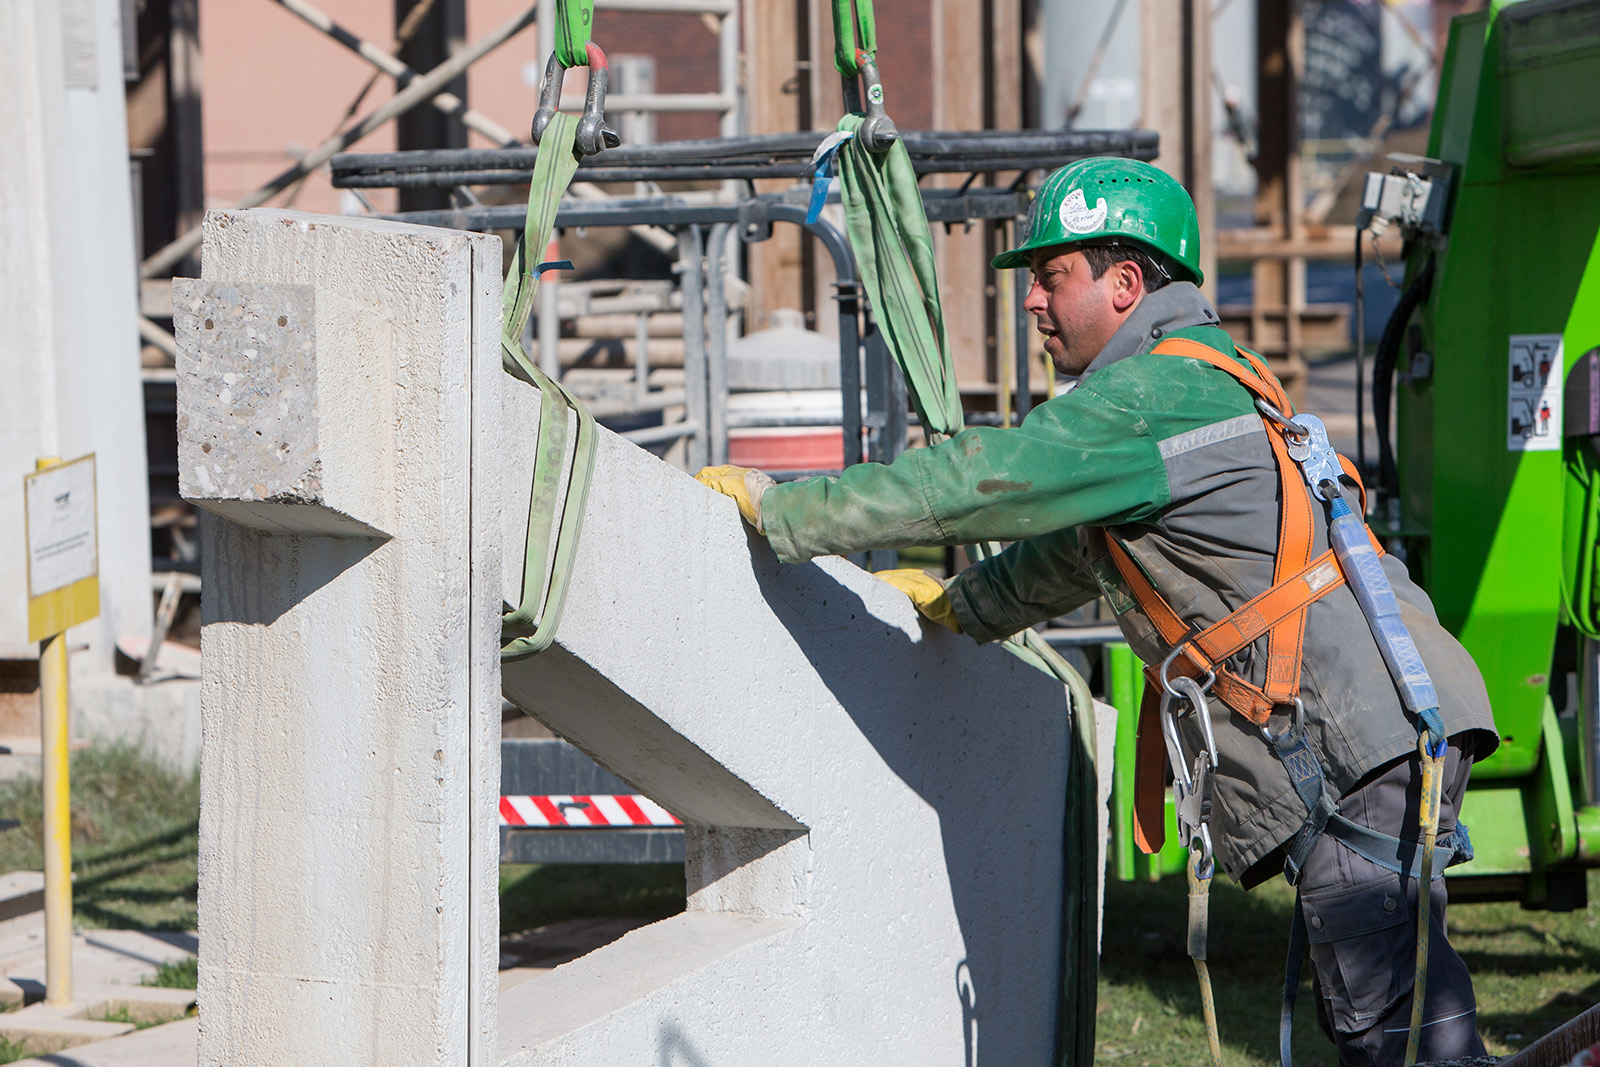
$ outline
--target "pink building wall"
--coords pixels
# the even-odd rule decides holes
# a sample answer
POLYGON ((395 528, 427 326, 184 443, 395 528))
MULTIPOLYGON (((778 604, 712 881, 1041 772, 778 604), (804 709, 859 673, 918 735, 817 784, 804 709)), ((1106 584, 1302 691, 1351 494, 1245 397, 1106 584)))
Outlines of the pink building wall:
MULTIPOLYGON (((342 116, 373 70, 366 62, 270 0, 200 0, 200 26, 204 73, 203 108, 206 198, 209 207, 231 206, 340 128, 342 116)), ((612 55, 640 53, 656 55, 658 92, 710 91, 716 88, 716 35, 700 16, 600 12, 596 19, 596 40, 612 55)), ((537 28, 531 26, 468 69, 468 103, 524 140, 537 102, 537 84, 544 58, 536 55, 537 28)), ((313 4, 351 32, 386 50, 393 44, 393 0, 312 0, 313 4)), ((467 40, 477 40, 525 9, 532 0, 467 0, 467 40)), ((662 115, 657 120, 657 139, 715 136, 717 117, 706 114, 662 115)), ((342 196, 321 172, 308 180, 293 200, 294 208, 338 214, 342 196)), ((352 151, 393 151, 395 130, 389 123, 354 145, 352 151)), ((368 94, 357 115, 368 114, 394 93, 393 81, 384 76, 368 94)), ((380 212, 395 209, 395 197, 391 191, 378 190, 367 193, 380 212)), ((470 144, 486 148, 492 142, 473 132, 470 144)), ((286 193, 273 200, 274 206, 288 203, 286 193)))

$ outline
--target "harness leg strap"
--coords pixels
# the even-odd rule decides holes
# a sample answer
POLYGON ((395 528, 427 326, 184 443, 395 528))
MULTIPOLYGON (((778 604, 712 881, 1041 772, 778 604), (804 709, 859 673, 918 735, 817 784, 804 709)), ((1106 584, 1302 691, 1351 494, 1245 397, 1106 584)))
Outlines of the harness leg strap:
POLYGON ((1293 1017, 1302 976, 1303 962, 1309 947, 1309 936, 1301 905, 1301 897, 1298 889, 1293 906, 1281 1001, 1279 1042, 1281 1067, 1292 1067, 1291 1039, 1293 1026, 1293 1017))

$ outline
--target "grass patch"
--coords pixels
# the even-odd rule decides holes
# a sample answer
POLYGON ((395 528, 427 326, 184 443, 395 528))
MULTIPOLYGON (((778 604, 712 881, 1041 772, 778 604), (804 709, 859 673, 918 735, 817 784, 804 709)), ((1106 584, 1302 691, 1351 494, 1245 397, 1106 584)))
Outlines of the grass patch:
POLYGON ((100 1015, 89 1017, 96 1021, 100 1021, 132 1025, 136 1031, 150 1028, 176 1020, 170 1019, 161 1019, 139 1018, 134 1016, 129 1007, 125 1005, 114 1010, 108 1011, 100 1015))
POLYGON ((502 936, 518 933, 564 919, 608 917, 654 919, 667 918, 684 910, 686 894, 683 866, 675 864, 643 864, 633 865, 577 864, 541 865, 501 864, 500 869, 500 929, 502 936))
POLYGON ((0 1036, 0 1064, 11 1063, 31 1058, 35 1055, 25 1045, 0 1036))
MULTIPOLYGON (((1529 912, 1512 903, 1451 904, 1449 915, 1451 939, 1472 972, 1479 1009, 1479 1024, 1491 1054, 1507 1056, 1600 1001, 1600 873, 1589 873, 1589 908, 1569 913, 1529 912)), ((1194 1062, 1206 1046, 1195 973, 1186 951, 1187 887, 1181 875, 1155 883, 1108 883, 1105 924, 1107 934, 1099 988, 1096 1062, 1134 1065, 1194 1062)), ((1277 1023, 1293 891, 1279 878, 1248 894, 1219 877, 1212 887, 1209 957, 1225 1060, 1231 1065, 1277 1065, 1277 1023)), ((1294 1056, 1297 1067, 1334 1067, 1338 1057, 1316 1023, 1308 966, 1296 1014, 1294 1056)))
MULTIPOLYGON (((154 930, 192 930, 196 923, 197 839, 199 799, 198 775, 173 772, 132 745, 101 742, 72 754, 70 766, 75 925, 87 928, 132 928, 154 930)), ((0 818, 17 819, 20 827, 0 834, 0 871, 42 869, 42 798, 39 780, 27 777, 0 786, 0 818)))
POLYGON ((153 987, 193 990, 197 989, 198 963, 198 956, 189 956, 181 959, 165 962, 159 965, 155 974, 141 983, 146 986, 153 987))

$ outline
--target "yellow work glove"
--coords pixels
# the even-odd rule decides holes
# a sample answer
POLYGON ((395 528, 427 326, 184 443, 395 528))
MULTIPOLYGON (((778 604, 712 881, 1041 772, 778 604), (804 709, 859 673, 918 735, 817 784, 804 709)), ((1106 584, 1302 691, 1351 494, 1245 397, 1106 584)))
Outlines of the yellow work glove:
POLYGON ((963 632, 943 583, 925 571, 915 568, 905 568, 875 572, 875 576, 899 590, 909 598, 920 614, 931 621, 941 624, 956 633, 963 632))
POLYGON ((765 491, 777 483, 769 476, 757 469, 730 465, 703 467, 695 476, 696 480, 735 501, 743 519, 759 532, 764 532, 761 520, 761 499, 765 491))

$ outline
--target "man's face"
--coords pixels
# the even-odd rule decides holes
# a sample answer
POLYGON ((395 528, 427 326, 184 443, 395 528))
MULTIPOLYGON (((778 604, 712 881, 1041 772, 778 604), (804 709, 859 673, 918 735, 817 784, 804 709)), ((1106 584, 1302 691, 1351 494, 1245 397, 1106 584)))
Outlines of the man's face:
POLYGON ((1131 309, 1126 290, 1126 272, 1119 268, 1132 264, 1120 264, 1107 270, 1098 280, 1093 277, 1091 266, 1081 251, 1054 252, 1048 249, 1036 253, 1031 265, 1033 283, 1024 302, 1024 309, 1035 317, 1038 330, 1045 336, 1044 347, 1058 371, 1066 375, 1081 374, 1107 343, 1131 309))

